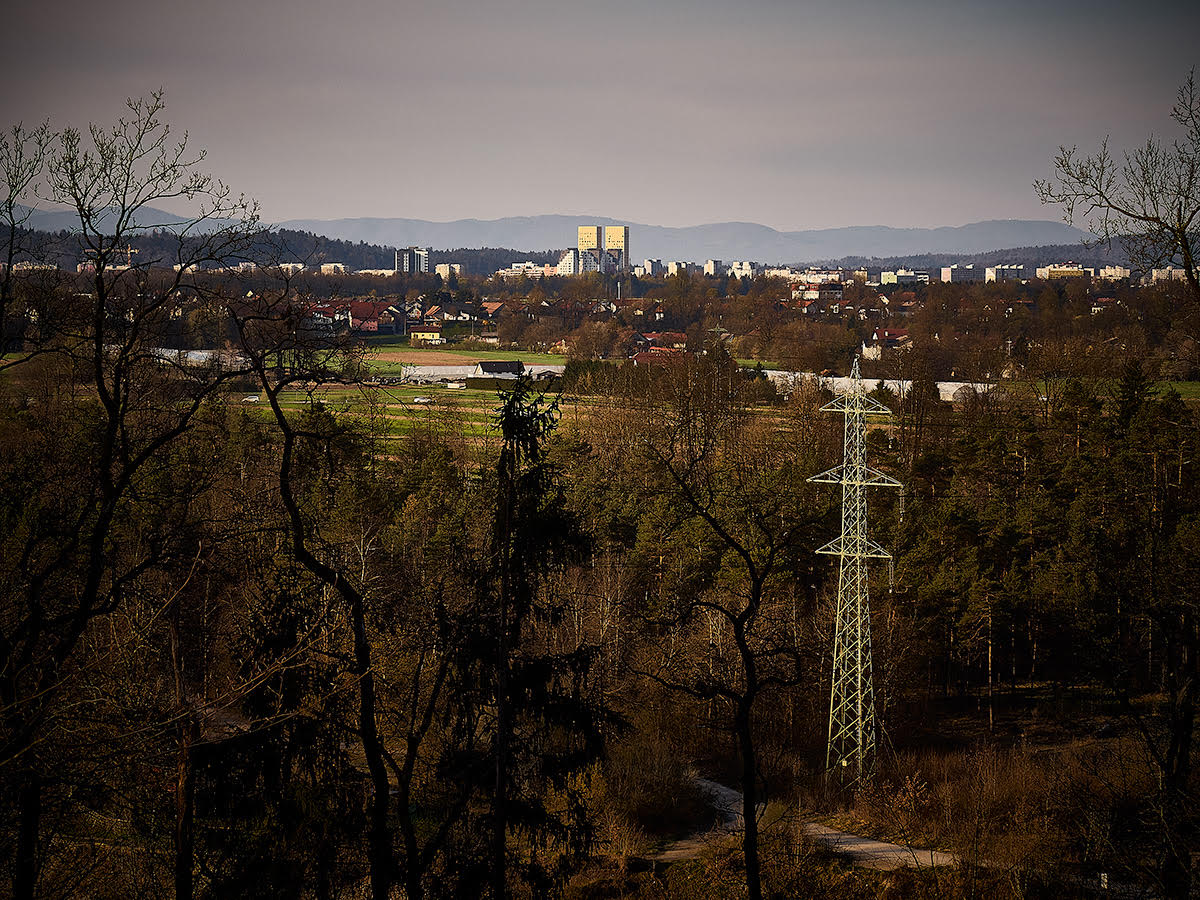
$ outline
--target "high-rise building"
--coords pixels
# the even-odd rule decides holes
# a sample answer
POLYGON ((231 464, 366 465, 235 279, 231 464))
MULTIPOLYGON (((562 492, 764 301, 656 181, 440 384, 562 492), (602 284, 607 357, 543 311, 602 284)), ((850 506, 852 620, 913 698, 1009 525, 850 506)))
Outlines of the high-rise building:
POLYGON ((612 255, 616 255, 618 270, 623 271, 628 269, 630 265, 629 242, 629 226, 604 226, 604 248, 612 255))
POLYGON ((579 226, 577 230, 577 247, 578 251, 597 250, 603 248, 602 226, 594 225, 588 226, 579 226))
POLYGON ((395 264, 396 271, 407 273, 428 273, 430 269, 429 264, 431 248, 411 247, 396 251, 395 264))
POLYGON ((611 272, 628 270, 630 266, 629 245, 629 226, 580 225, 577 229, 577 249, 579 260, 579 266, 576 274, 590 271, 611 272))

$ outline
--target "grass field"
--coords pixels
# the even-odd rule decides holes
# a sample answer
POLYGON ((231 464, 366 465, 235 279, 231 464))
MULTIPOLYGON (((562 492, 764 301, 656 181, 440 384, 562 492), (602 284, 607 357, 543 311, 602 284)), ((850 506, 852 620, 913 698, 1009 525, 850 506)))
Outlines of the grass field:
MULTIPOLYGON (((433 419, 441 420, 444 424, 457 422, 462 436, 474 440, 494 433, 495 416, 500 404, 498 392, 493 390, 450 390, 441 385, 370 387, 331 385, 315 389, 311 396, 332 410, 352 416, 366 417, 376 414, 386 434, 393 438, 402 436, 433 419)), ((309 392, 293 391, 280 394, 281 404, 285 410, 296 411, 308 406, 309 392)), ((267 411, 260 406, 253 406, 256 415, 269 415, 267 411)))
POLYGON ((528 364, 562 365, 568 360, 564 355, 515 350, 462 350, 434 347, 426 348, 409 346, 406 338, 393 336, 366 338, 366 344, 371 356, 372 369, 379 365, 467 365, 482 361, 496 361, 519 360, 528 364))
POLYGON ((1162 382, 1157 386, 1161 389, 1173 388, 1184 400, 1200 400, 1200 382, 1162 382))

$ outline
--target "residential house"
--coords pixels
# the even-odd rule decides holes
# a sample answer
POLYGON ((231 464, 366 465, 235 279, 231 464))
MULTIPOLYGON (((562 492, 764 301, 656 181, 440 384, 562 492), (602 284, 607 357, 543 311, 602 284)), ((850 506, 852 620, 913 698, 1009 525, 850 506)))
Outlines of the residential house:
POLYGON ((446 343, 440 324, 422 324, 413 326, 410 330, 410 340, 413 345, 437 346, 446 343))

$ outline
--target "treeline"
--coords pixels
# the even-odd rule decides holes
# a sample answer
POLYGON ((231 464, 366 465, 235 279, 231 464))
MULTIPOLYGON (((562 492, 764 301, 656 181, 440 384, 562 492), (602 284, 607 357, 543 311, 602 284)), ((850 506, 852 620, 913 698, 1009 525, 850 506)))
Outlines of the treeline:
POLYGON ((821 265, 838 266, 849 269, 864 268, 886 270, 894 270, 902 267, 928 271, 932 275, 943 266, 974 264, 980 268, 1010 263, 1020 263, 1032 268, 1060 263, 1070 260, 1086 267, 1100 267, 1118 265, 1127 267, 1131 264, 1128 255, 1119 244, 1081 244, 1046 245, 1000 249, 971 254, 927 253, 893 257, 873 257, 849 256, 838 259, 822 261, 821 265))
MULTIPOLYGON (((265 266, 297 262, 316 268, 326 262, 342 262, 350 269, 390 269, 395 265, 395 247, 348 241, 291 229, 273 228, 262 242, 247 246, 244 253, 227 262, 252 262, 265 266)), ((48 232, 12 226, 0 222, 0 245, 7 246, 11 242, 22 247, 15 261, 48 264, 70 271, 89 258, 87 239, 75 231, 48 232)), ((429 266, 445 263, 461 264, 465 274, 485 277, 518 261, 532 260, 544 264, 558 261, 559 251, 525 251, 503 248, 461 248, 432 251, 429 266)), ((139 230, 126 234, 126 246, 132 249, 125 259, 135 258, 145 263, 169 267, 178 263, 180 246, 188 247, 203 242, 200 236, 182 239, 174 230, 139 230)))
POLYGON ((457 248, 459 249, 434 250, 431 255, 431 265, 446 263, 461 264, 465 274, 483 277, 490 276, 498 270, 509 267, 518 261, 531 261, 543 264, 557 263, 561 252, 556 250, 526 251, 504 248, 457 248))

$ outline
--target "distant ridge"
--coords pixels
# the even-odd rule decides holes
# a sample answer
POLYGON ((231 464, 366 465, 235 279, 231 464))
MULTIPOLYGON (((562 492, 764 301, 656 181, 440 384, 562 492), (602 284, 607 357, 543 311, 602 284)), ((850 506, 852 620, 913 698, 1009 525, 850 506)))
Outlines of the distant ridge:
MULTIPOLYGON (((992 220, 951 227, 927 228, 897 228, 885 226, 863 226, 783 232, 755 223, 731 222, 682 227, 655 226, 598 216, 545 215, 491 220, 468 219, 446 222, 399 218, 298 219, 275 223, 279 227, 322 235, 329 238, 393 247, 419 245, 441 250, 465 248, 512 247, 534 252, 574 246, 578 224, 628 224, 631 228, 631 247, 634 262, 647 258, 701 262, 712 257, 724 261, 751 260, 762 263, 807 263, 851 257, 875 258, 984 253, 1002 248, 1076 244, 1089 238, 1088 233, 1060 222, 1040 220, 992 220)), ((72 212, 60 209, 34 210, 27 226, 44 231, 76 230, 79 222, 72 212)), ((169 228, 183 221, 179 216, 146 208, 141 224, 169 228)))
POLYGON ((767 263, 799 263, 853 256, 884 257, 934 253, 975 254, 1000 248, 1075 244, 1089 237, 1087 233, 1060 222, 1036 220, 995 220, 933 229, 868 226, 785 232, 754 223, 730 222, 676 228, 642 224, 599 216, 546 215, 488 220, 469 219, 447 222, 397 218, 361 218, 326 220, 291 220, 278 225, 347 240, 398 246, 421 245, 440 249, 505 246, 541 250, 574 246, 577 224, 628 224, 631 228, 631 246, 634 262, 648 257, 702 262, 710 257, 727 261, 746 259, 767 263))

